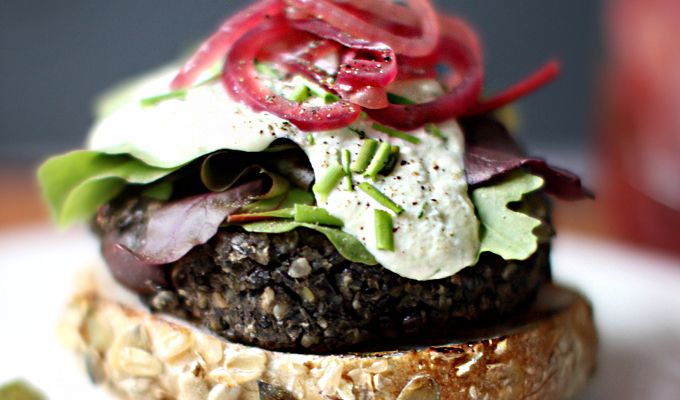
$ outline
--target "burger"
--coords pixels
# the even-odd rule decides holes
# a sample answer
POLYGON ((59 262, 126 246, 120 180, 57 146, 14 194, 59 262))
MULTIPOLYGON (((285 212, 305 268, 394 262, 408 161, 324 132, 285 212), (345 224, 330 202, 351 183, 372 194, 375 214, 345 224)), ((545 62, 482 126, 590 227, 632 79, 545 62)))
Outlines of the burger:
POLYGON ((554 78, 559 67, 553 61, 527 79, 493 97, 481 98, 483 74, 481 47, 474 31, 461 19, 436 13, 427 0, 399 1, 262 0, 227 20, 183 65, 170 65, 122 86, 104 98, 85 148, 49 159, 38 174, 58 225, 87 220, 100 240, 107 271, 82 285, 60 325, 61 338, 81 355, 90 379, 126 399, 474 399, 495 398, 552 399, 567 397, 583 386, 594 370, 596 341, 589 304, 578 293, 551 284, 549 256, 551 236, 549 196, 572 201, 592 197, 576 176, 523 153, 494 112, 554 78))

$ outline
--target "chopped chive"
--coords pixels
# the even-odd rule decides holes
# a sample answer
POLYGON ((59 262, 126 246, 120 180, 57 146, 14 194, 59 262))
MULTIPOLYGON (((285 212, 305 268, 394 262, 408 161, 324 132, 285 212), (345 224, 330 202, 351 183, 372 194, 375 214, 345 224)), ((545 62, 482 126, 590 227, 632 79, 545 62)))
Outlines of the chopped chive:
POLYGON ((345 174, 344 169, 338 163, 333 163, 328 169, 323 177, 313 186, 312 191, 319 196, 322 202, 324 202, 329 194, 345 174))
POLYGON ((295 221, 324 225, 343 227, 344 225, 341 220, 329 214, 328 211, 323 208, 310 206, 301 204, 295 204, 295 221))
POLYGON ((370 177, 374 183, 375 182, 378 174, 388 160, 391 154, 391 150, 392 146, 387 142, 382 142, 375 156, 366 170, 364 177, 370 177))
POLYGON ((420 139, 411 135, 399 131, 379 124, 374 122, 372 126, 373 129, 387 134, 394 137, 416 144, 420 143, 420 139))
POLYGON ((388 102, 392 104, 401 105, 411 105, 416 104, 416 102, 396 94, 387 92, 387 96, 388 102))
POLYGON ((346 175, 345 179, 346 181, 346 189, 349 191, 353 191, 353 182, 350 168, 351 158, 351 154, 349 150, 345 149, 342 153, 342 165, 346 175))
POLYGON ((395 203, 376 188, 368 182, 362 182, 359 186, 359 188, 371 197, 376 200, 380 204, 389 209, 398 215, 402 213, 404 209, 395 203))
POLYGON ((203 80, 195 84, 194 87, 198 87, 203 85, 209 82, 213 81, 217 79, 222 75, 222 71, 221 70, 217 72, 203 80))
POLYGON ((320 86, 314 83, 310 82, 306 82, 306 85, 309 89, 311 93, 318 97, 322 98, 326 104, 336 102, 340 100, 340 97, 329 92, 324 89, 320 86))
POLYGON ((287 99, 294 102, 302 102, 304 101, 308 98, 309 94, 309 90, 308 88, 305 84, 299 83, 293 90, 289 95, 287 99))
POLYGON ((352 164, 350 169, 352 172, 361 173, 365 171, 374 155, 379 145, 378 141, 371 139, 367 139, 362 146, 356 160, 352 164))
POLYGON ((140 104, 142 108, 150 107, 166 100, 184 97, 187 93, 187 89, 183 88, 184 89, 179 89, 175 91, 159 95, 146 98, 140 100, 140 104))
POLYGON ((400 152, 400 146, 391 145, 391 153, 387 161, 378 173, 384 176, 388 176, 394 169, 399 158, 400 152))
POLYGON ((326 104, 332 103, 340 100, 340 97, 329 92, 319 85, 300 76, 296 76, 292 82, 296 84, 304 84, 309 90, 312 94, 323 99, 326 104))
POLYGON ((429 123, 424 126, 424 130, 429 134, 437 138, 443 138, 439 129, 434 123, 429 123))
POLYGON ((309 143, 309 144, 314 145, 315 141, 314 143, 314 137, 312 133, 309 133, 307 138, 309 143))
POLYGON ((394 251, 393 226, 393 222, 392 215, 382 210, 376 209, 374 211, 374 222, 375 230, 376 248, 379 250, 383 250, 394 251))
POLYGON ((423 205, 419 214, 417 218, 420 219, 422 219, 424 215, 425 210, 427 205, 427 203, 423 203, 423 205))
POLYGON ((265 63, 257 62, 257 59, 255 62, 255 69, 258 74, 265 75, 269 76, 278 80, 282 80, 283 77, 282 77, 280 73, 276 71, 266 64, 265 63))

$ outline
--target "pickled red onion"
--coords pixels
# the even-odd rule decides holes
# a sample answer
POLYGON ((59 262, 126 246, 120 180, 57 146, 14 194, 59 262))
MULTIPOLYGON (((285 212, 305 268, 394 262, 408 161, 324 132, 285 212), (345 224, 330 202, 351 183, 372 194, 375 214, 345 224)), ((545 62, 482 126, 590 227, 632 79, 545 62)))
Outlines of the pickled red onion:
POLYGON ((218 31, 202 44, 199 49, 183 66, 170 85, 171 90, 184 88, 192 85, 201 73, 212 66, 227 53, 237 39, 254 27, 271 17, 281 14, 284 8, 282 0, 265 0, 256 3, 241 12, 230 18, 222 24, 218 31))
POLYGON ((398 129, 411 130, 432 122, 439 122, 462 115, 472 106, 476 103, 481 91, 483 74, 481 47, 476 36, 470 27, 460 19, 450 17, 440 16, 440 20, 443 30, 435 53, 439 62, 445 62, 455 71, 457 84, 453 87, 448 87, 447 93, 430 102, 411 105, 401 105, 391 104, 386 108, 366 111, 369 116, 382 124, 398 129))
POLYGON ((543 67, 524 80, 516 84, 502 92, 490 98, 480 102, 465 112, 465 116, 471 116, 484 114, 504 106, 520 98, 553 80, 559 73, 559 64, 556 60, 551 60, 543 67))
POLYGON ((383 108, 388 105, 385 87, 395 79, 398 71, 395 54, 391 48, 381 43, 376 43, 357 38, 350 34, 342 31, 319 20, 306 18, 301 20, 291 21, 291 25, 298 29, 316 34, 321 37, 335 41, 349 48, 343 55, 337 74, 334 85, 328 85, 330 89, 339 94, 342 98, 360 106, 368 108, 383 108))
MULTIPOLYGON (((370 41, 384 43, 393 49, 395 53, 416 57, 428 55, 435 49, 439 35, 439 26, 436 13, 427 0, 405 0, 404 11, 411 11, 420 24, 421 33, 420 37, 409 37, 396 34, 388 30, 377 27, 344 9, 335 2, 328 0, 284 0, 293 10, 288 12, 291 18, 299 18, 301 13, 307 14, 307 16, 323 20, 327 24, 343 31, 370 41)), ((372 10, 374 12, 385 6, 387 2, 377 0, 363 1, 359 8, 372 10)), ((406 14, 402 12, 395 15, 406 14)), ((404 17, 399 17, 401 22, 404 17)))
POLYGON ((325 106, 315 106, 305 103, 296 103, 286 99, 274 93, 258 78, 254 63, 259 51, 268 44, 281 40, 292 33, 290 26, 282 18, 273 18, 251 30, 235 42, 225 61, 222 77, 226 90, 236 99, 241 100, 256 111, 266 111, 286 120, 304 131, 314 131, 338 129, 349 125, 359 117, 362 108, 345 101, 339 101, 325 106))

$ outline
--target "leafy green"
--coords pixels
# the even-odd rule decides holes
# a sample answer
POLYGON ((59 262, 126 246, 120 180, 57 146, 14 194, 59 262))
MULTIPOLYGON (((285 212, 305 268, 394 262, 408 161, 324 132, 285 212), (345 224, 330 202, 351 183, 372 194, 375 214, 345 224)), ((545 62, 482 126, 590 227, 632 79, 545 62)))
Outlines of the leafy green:
POLYGON ((272 182, 271 188, 263 198, 277 197, 287 192, 290 186, 290 182, 286 179, 278 175, 268 171, 264 168, 254 163, 242 152, 233 152, 220 151, 209 156, 203 161, 201 169, 201 179, 206 187, 212 191, 219 192, 226 190, 231 187, 243 178, 259 174, 266 174, 272 182))
POLYGON ((171 263, 177 261, 194 247, 208 242, 217 232, 224 219, 259 195, 263 190, 263 180, 255 180, 244 184, 232 187, 222 192, 210 192, 166 203, 151 216, 147 224, 143 239, 139 242, 144 243, 143 248, 127 249, 139 259, 147 263, 159 265, 171 263))
POLYGON ((506 179, 493 185, 479 188, 472 191, 471 198, 476 207, 480 223, 480 232, 481 240, 479 253, 487 251, 497 254, 507 260, 524 260, 537 250, 537 237, 531 232, 542 222, 525 214, 511 210, 507 207, 509 203, 521 200, 524 194, 538 190, 545 182, 539 177, 517 170, 509 174, 506 179))
POLYGON ((240 225, 248 232, 273 233, 281 233, 290 231, 297 228, 302 227, 315 230, 325 235, 340 253, 342 256, 351 261, 371 265, 376 265, 377 261, 375 259, 361 243, 358 239, 336 228, 326 227, 313 224, 286 220, 268 220, 244 224, 240 225))
POLYGON ((38 170, 38 177, 42 187, 44 196, 51 208, 53 217, 58 225, 63 228, 75 221, 91 218, 96 212, 98 208, 112 199, 128 184, 145 184, 153 182, 169 174, 178 168, 161 168, 150 166, 128 155, 112 155, 94 151, 76 151, 48 159, 38 170))
POLYGON ((141 196, 157 200, 164 201, 169 200, 172 195, 173 189, 174 189, 173 184, 170 180, 161 180, 159 183, 152 184, 141 193, 141 196))
POLYGON ((257 213, 270 211, 278 209, 292 208, 296 204, 312 205, 315 201, 313 194, 299 188, 294 188, 286 193, 277 197, 259 199, 246 206, 241 208, 241 212, 257 213))
POLYGON ((296 204, 294 207, 294 217, 295 221, 331 226, 343 227, 344 223, 339 219, 329 214, 326 209, 302 204, 296 204))
POLYGON ((18 379, 4 384, 0 386, 0 399, 5 400, 43 400, 47 398, 44 395, 27 382, 22 379, 18 379))

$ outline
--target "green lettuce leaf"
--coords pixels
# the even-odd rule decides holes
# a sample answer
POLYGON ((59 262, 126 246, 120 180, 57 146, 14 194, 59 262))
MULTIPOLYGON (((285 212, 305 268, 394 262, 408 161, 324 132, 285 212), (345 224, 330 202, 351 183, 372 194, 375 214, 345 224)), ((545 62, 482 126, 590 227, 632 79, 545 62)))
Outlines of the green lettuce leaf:
POLYGON ((292 208, 297 204, 313 205, 315 201, 313 194, 302 189, 298 188, 293 188, 287 192, 277 197, 261 198, 240 209, 240 213, 259 213, 282 209, 292 208))
POLYGON ((509 173, 507 178, 491 186, 477 188, 471 192, 471 199, 475 205, 480 222, 480 234, 481 240, 479 254, 485 251, 492 252, 508 260, 525 260, 537 250, 537 237, 531 232, 542 222, 523 213, 512 211, 507 207, 509 203, 520 201, 524 194, 532 192, 542 187, 544 182, 542 178, 519 171, 509 173))
POLYGON ((112 155, 94 151, 75 151, 66 154, 54 157, 46 161, 40 168, 38 172, 39 181, 43 189, 43 194, 51 209, 53 217, 59 227, 63 228, 75 221, 88 219, 95 215, 98 208, 112 199, 128 184, 145 184, 153 182, 169 174, 179 168, 162 168, 150 166, 128 155, 112 155))
POLYGON ((325 235, 340 253, 342 256, 351 261, 371 265, 376 265, 377 261, 368 251, 358 239, 336 228, 326 227, 308 223, 299 222, 288 220, 268 220, 244 224, 240 225, 248 232, 273 233, 280 233, 287 232, 299 227, 303 227, 315 230, 325 235))

